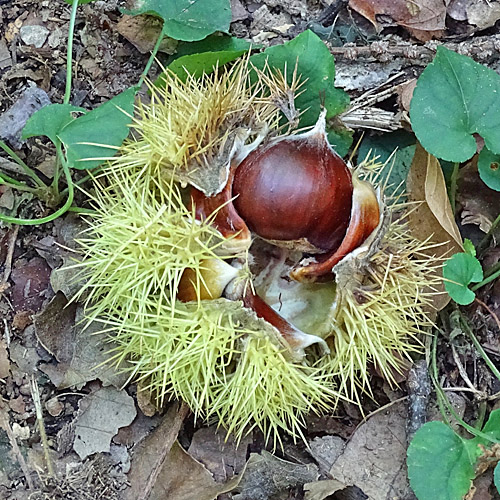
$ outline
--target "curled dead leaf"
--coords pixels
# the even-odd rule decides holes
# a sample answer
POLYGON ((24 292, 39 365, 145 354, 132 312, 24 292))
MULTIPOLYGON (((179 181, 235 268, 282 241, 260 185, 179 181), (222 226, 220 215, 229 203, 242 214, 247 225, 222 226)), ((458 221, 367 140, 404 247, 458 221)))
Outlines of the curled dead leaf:
MULTIPOLYGON (((409 217, 410 230, 415 236, 422 240, 428 239, 434 248, 430 248, 426 251, 442 261, 455 253, 463 251, 462 238, 455 221, 449 200, 443 173, 438 160, 423 149, 418 142, 407 180, 408 199, 416 204, 409 217)), ((451 300, 445 292, 443 283, 439 294, 434 297, 434 306, 437 310, 441 310, 451 300)))
POLYGON ((417 2, 410 2, 406 0, 349 0, 349 6, 371 22, 378 30, 383 28, 382 23, 386 26, 399 25, 405 28, 414 36, 420 40, 427 41, 434 37, 439 38, 445 28, 446 10, 445 2, 441 0, 421 0, 417 2))

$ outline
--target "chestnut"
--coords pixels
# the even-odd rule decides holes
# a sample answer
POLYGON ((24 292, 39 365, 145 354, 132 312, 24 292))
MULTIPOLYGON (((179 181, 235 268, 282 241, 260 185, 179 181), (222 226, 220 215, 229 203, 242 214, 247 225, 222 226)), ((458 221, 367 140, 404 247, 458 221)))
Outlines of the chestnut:
POLYGON ((333 280, 333 267, 345 256, 361 245, 379 225, 381 214, 378 197, 370 183, 358 179, 343 160, 330 146, 326 133, 325 110, 323 110, 314 128, 306 133, 281 137, 255 149, 239 163, 232 162, 227 184, 219 194, 209 198, 193 187, 191 199, 199 219, 212 218, 212 223, 228 241, 228 249, 241 251, 248 249, 251 244, 251 232, 275 245, 309 254, 304 263, 297 265, 289 275, 297 281, 333 280))
POLYGON ((338 248, 345 235, 350 218, 353 188, 349 169, 340 156, 332 150, 321 131, 314 130, 314 134, 309 134, 287 137, 253 151, 238 167, 235 174, 231 193, 235 196, 234 205, 238 214, 255 234, 279 246, 283 246, 309 253, 322 253, 338 248))

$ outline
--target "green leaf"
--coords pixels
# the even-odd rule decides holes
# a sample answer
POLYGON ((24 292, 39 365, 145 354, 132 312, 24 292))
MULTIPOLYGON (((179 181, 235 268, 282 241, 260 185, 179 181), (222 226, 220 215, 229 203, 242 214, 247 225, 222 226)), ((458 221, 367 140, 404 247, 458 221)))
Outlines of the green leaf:
POLYGON ((75 120, 74 112, 86 113, 86 109, 67 104, 52 104, 42 108, 36 112, 30 117, 25 126, 22 133, 22 138, 24 139, 35 136, 46 136, 54 143, 58 141, 57 135, 70 123, 75 120))
POLYGON ((337 126, 329 127, 327 123, 327 132, 328 140, 331 145, 340 156, 343 157, 347 154, 352 143, 353 130, 348 128, 344 126, 337 126))
MULTIPOLYGON (((481 432, 489 436, 495 441, 500 441, 500 409, 496 409, 491 412, 489 417, 481 432)), ((491 445, 492 441, 488 441, 479 436, 471 440, 472 442, 486 446, 491 445)))
MULTIPOLYGON (((79 5, 82 4, 86 4, 90 3, 95 0, 79 0, 79 5)), ((73 4, 73 0, 63 0, 67 3, 71 5, 73 4)))
POLYGON ((158 16, 164 20, 164 31, 167 36, 178 40, 191 41, 200 40, 217 31, 228 32, 231 19, 231 13, 230 0, 136 0, 133 10, 123 12, 132 15, 148 14, 158 16))
POLYGON ((370 158, 377 157, 379 162, 384 163, 390 158, 390 166, 386 167, 382 173, 383 180, 388 177, 388 195, 399 195, 406 191, 406 179, 414 156, 416 140, 414 134, 401 130, 397 131, 375 136, 367 136, 361 143, 358 150, 358 163, 366 159, 370 152, 370 158))
POLYGON ((410 112, 412 127, 418 139, 426 150, 435 156, 449 161, 460 162, 471 158, 476 151, 476 141, 472 134, 477 133, 483 137, 486 145, 492 152, 500 154, 500 76, 494 71, 473 61, 468 57, 458 54, 443 47, 438 47, 436 56, 423 72, 418 80, 411 103, 410 112))
MULTIPOLYGON (((187 77, 187 73, 194 75, 196 77, 201 77, 204 73, 208 74, 212 73, 217 65, 221 66, 236 59, 245 53, 251 48, 251 44, 244 40, 227 36, 213 35, 199 42, 185 43, 178 51, 178 55, 183 54, 168 65, 168 69, 175 73, 183 80, 187 77)), ((161 86, 164 82, 161 74, 154 84, 161 86)))
POLYGON ((496 467, 495 467, 493 476, 494 480, 494 484, 498 492, 500 493, 500 464, 497 463, 496 467))
POLYGON ((478 168, 479 174, 484 183, 490 188, 497 191, 500 191, 500 154, 495 154, 485 147, 479 155, 478 164, 478 168))
POLYGON ((474 292, 468 288, 469 284, 482 281, 483 277, 483 271, 480 262, 474 257, 466 253, 457 253, 450 258, 445 264, 443 268, 443 276, 445 279, 445 289, 454 301, 461 305, 468 305, 474 300, 475 296, 474 292))
POLYGON ((335 70, 334 59, 327 47, 321 39, 311 31, 307 30, 292 40, 283 44, 267 48, 264 52, 251 56, 250 61, 258 68, 262 69, 267 58, 270 67, 284 71, 286 66, 287 77, 290 82, 297 63, 297 73, 307 80, 304 86, 305 91, 296 98, 296 107, 303 112, 300 122, 301 126, 310 126, 315 123, 319 115, 322 100, 327 110, 327 118, 332 118, 346 109, 349 103, 349 98, 348 94, 334 86, 335 70))
POLYGON ((251 44, 245 40, 219 33, 215 33, 210 35, 202 40, 190 42, 183 42, 179 43, 176 53, 172 58, 178 58, 189 55, 200 54, 206 52, 237 51, 246 51, 252 48, 260 48, 254 44, 251 44))
POLYGON ((411 486, 419 500, 461 500, 468 491, 475 474, 474 469, 475 460, 470 457, 464 441, 449 427, 441 422, 429 422, 421 427, 415 435, 408 449, 407 456, 408 474, 411 486))
POLYGON ((470 239, 465 238, 463 244, 465 252, 466 253, 474 257, 476 256, 476 249, 474 245, 470 239))
POLYGON ((67 160, 71 168, 84 169, 94 168, 103 162, 105 158, 113 157, 116 152, 116 148, 120 146, 129 133, 129 126, 133 112, 134 99, 136 88, 130 88, 100 106, 68 124, 59 134, 59 138, 65 146, 67 160))
POLYGON ((500 410, 498 409, 491 412, 488 420, 481 431, 484 435, 485 434, 491 438, 491 441, 481 436, 477 436, 472 439, 464 441, 472 461, 475 462, 483 453, 482 449, 477 445, 481 444, 485 447, 491 447, 492 444, 500 440, 500 410))

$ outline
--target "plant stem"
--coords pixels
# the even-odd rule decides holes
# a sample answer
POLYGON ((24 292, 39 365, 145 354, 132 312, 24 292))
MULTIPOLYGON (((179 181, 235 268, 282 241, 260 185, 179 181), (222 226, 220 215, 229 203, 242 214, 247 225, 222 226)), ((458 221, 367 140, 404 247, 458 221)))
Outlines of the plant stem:
POLYGON ((500 214, 499 214, 484 237, 482 239, 478 245, 477 248, 477 252, 478 254, 482 252, 486 247, 496 228, 500 223, 500 214))
POLYGON ((0 185, 6 186, 19 191, 28 192, 30 192, 36 195, 38 193, 39 189, 40 188, 34 188, 23 184, 18 182, 11 178, 2 174, 1 176, 0 174, 0 185), (11 181, 15 181, 16 182, 11 182, 11 181))
POLYGON ((500 269, 498 269, 486 278, 477 284, 471 287, 471 290, 474 291, 478 290, 478 289, 494 280, 500 276, 500 269))
MULTIPOLYGON (((8 174, 1 173, 0 176, 0 184, 4 184, 6 185, 8 184, 16 186, 25 186, 23 183, 7 175, 8 174)), ((34 188, 29 188, 32 189, 34 188)))
POLYGON ((481 345, 476 336, 475 336, 466 319, 461 312, 460 314, 460 322, 462 327, 471 339, 476 349, 479 353, 496 378, 500 381, 500 371, 496 367, 484 350, 481 345))
POLYGON ((484 277, 486 278, 493 274, 499 270, 500 270, 500 262, 499 262, 485 271, 484 272, 484 277))
MULTIPOLYGON (((97 168, 93 169, 92 174, 89 174, 85 176, 77 181, 72 183, 76 186, 79 186, 83 184, 92 178, 93 178, 97 175, 96 174, 102 171, 102 167, 95 167, 97 168)), ((66 188, 61 191, 60 196, 64 196, 68 190, 68 188, 66 188)))
POLYGON ((96 215, 97 213, 95 210, 86 208, 73 206, 68 209, 68 212, 73 212, 79 214, 92 215, 96 215))
POLYGON ((70 20, 68 36, 67 55, 66 81, 66 85, 64 98, 63 103, 68 104, 70 100, 72 80, 72 61, 73 41, 75 24, 76 18, 76 14, 79 0, 73 0, 71 15, 70 20))
POLYGON ((58 197, 59 195, 59 186, 60 170, 60 166, 61 160, 57 154, 55 164, 53 180, 51 185, 51 189, 55 196, 58 197))
POLYGON ((4 150, 16 163, 22 167, 28 177, 29 176, 33 181, 36 185, 42 188, 46 188, 47 187, 44 182, 40 179, 36 173, 4 142, 0 139, 0 148, 4 150))
POLYGON ((444 411, 444 407, 452 415, 456 422, 473 435, 483 438, 488 442, 499 443, 499 441, 488 434, 484 433, 468 424, 458 415, 443 390, 438 381, 438 375, 436 358, 437 348, 437 334, 433 338, 432 353, 432 369, 431 378, 434 384, 436 391, 438 404, 443 417, 447 424, 450 425, 447 417, 444 411))
POLYGON ((73 203, 74 195, 74 189, 69 168, 65 159, 62 153, 62 147, 59 141, 56 145, 57 153, 61 158, 63 171, 65 175, 68 185, 68 198, 63 206, 55 212, 48 216, 38 219, 21 219, 0 214, 0 220, 9 223, 24 225, 35 225, 47 223, 57 218, 67 212, 73 203))
POLYGON ((454 162, 453 170, 451 175, 450 184, 450 202, 453 214, 455 214, 456 206, 456 200, 457 182, 459 170, 460 163, 456 162, 455 164, 454 162))
POLYGON ((158 38, 156 42, 150 57, 140 78, 138 83, 138 87, 141 87, 153 63, 162 41, 166 34, 166 30, 165 23, 163 23, 162 29, 158 38))

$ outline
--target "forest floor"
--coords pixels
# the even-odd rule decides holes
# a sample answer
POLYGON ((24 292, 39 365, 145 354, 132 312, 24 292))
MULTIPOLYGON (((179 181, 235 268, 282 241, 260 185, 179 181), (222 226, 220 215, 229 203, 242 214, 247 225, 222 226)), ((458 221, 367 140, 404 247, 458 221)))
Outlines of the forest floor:
MULTIPOLYGON (((70 261, 75 238, 85 226, 75 213, 43 225, 23 226, 0 224, 0 499, 137 499, 164 449, 162 443, 173 443, 150 498, 177 500, 219 499, 224 500, 306 499, 375 500, 414 498, 408 484, 406 468, 408 397, 405 379, 398 389, 374 378, 374 399, 366 398, 365 418, 354 404, 341 404, 335 414, 307 418, 306 444, 285 438, 283 449, 271 450, 257 431, 243 438, 238 447, 215 426, 207 427, 188 415, 182 426, 183 408, 174 403, 160 413, 141 397, 133 383, 123 388, 127 376, 99 363, 106 359, 100 336, 83 329, 81 304, 67 302, 75 293, 70 273, 62 267, 70 261), (39 421, 43 419, 49 451, 44 450, 39 421), (47 468, 47 452, 53 471, 47 468)), ((281 43, 310 28, 328 44, 336 61, 336 86, 345 89, 360 109, 346 113, 342 121, 354 130, 354 144, 363 136, 373 141, 386 133, 403 133, 408 124, 409 98, 416 79, 432 58, 437 44, 444 44, 500 72, 500 3, 481 0, 423 1, 421 18, 405 13, 406 0, 358 1, 314 0, 233 0, 231 34, 265 46, 281 43)), ((44 104, 63 101, 66 73, 66 48, 71 6, 61 0, 0 0, 0 137, 46 181, 52 178, 56 153, 49 141, 39 138, 20 140, 20 133, 28 117, 44 104)), ((79 7, 75 31, 72 105, 92 109, 138 82, 160 26, 152 19, 144 23, 121 14, 118 0, 101 0, 79 7)), ((496 408, 500 386, 467 343, 450 348, 446 339, 437 346, 441 382, 457 412, 470 422, 482 412, 496 408)), ((499 194, 485 187, 472 164, 462 168, 455 218, 464 237, 479 241, 498 214, 499 194)), ((500 315, 500 279, 483 288, 466 312, 483 347, 497 363, 500 358, 499 330, 493 315, 500 315)), ((5 214, 29 218, 41 218, 52 211, 31 195, 0 186, 0 208, 5 214)), ((494 499, 491 470, 476 480, 476 499, 494 499)), ((482 261, 490 268, 500 261, 500 248, 494 238, 482 261)), ((12 175, 19 172, 18 166, 2 153, 0 169, 12 175)), ((427 419, 439 418, 437 405, 430 397, 427 419)), ((158 59, 165 60, 175 48, 165 44, 158 59)))

